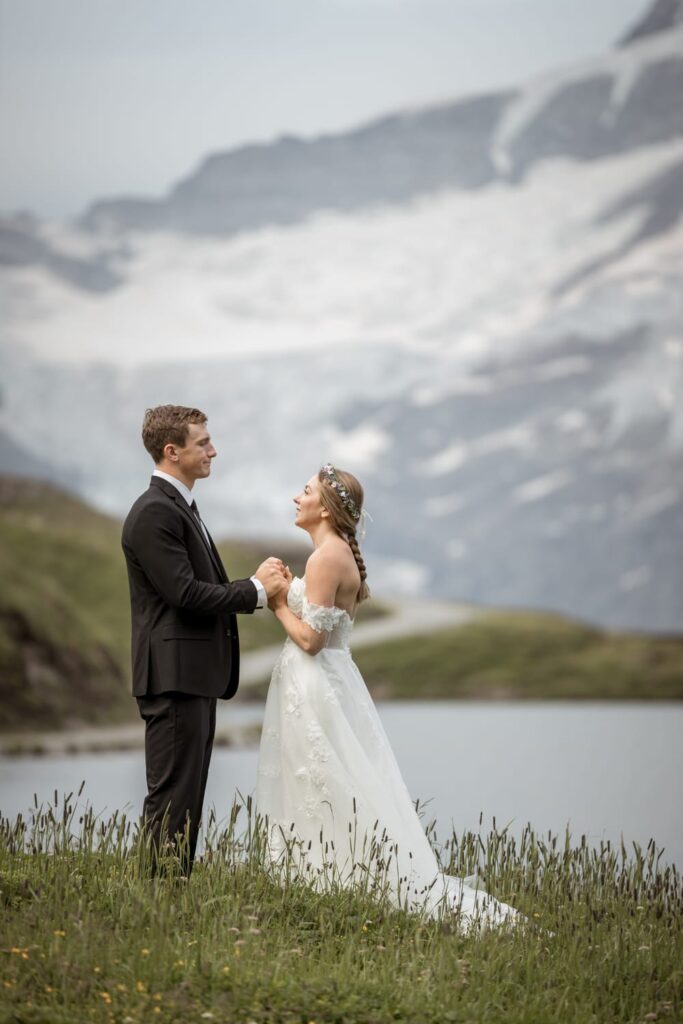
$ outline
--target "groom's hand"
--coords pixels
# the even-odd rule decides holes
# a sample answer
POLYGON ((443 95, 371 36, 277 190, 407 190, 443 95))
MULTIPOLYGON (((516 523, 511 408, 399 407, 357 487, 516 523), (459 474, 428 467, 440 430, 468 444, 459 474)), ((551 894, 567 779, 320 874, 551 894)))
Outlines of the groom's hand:
POLYGON ((254 575, 263 585, 268 598, 279 592, 283 587, 287 586, 284 563, 279 559, 273 556, 267 559, 259 566, 254 575))

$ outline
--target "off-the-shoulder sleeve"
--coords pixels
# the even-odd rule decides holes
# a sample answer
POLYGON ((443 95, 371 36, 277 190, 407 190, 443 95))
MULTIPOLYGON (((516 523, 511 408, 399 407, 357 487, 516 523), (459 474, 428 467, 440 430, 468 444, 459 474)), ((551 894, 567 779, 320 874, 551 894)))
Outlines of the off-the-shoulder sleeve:
POLYGON ((308 625, 318 633, 331 631, 337 624, 342 616, 345 614, 343 610, 337 607, 330 607, 313 604, 304 596, 301 620, 308 625))

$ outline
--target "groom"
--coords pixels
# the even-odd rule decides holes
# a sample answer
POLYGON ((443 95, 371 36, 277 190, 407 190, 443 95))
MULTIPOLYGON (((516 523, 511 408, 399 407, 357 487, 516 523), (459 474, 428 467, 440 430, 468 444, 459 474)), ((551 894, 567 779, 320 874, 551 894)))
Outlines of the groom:
POLYGON ((155 465, 149 489, 136 500, 123 525, 122 543, 127 565, 131 601, 133 689, 145 727, 145 755, 148 792, 142 814, 152 832, 155 870, 159 849, 168 839, 179 855, 182 874, 188 875, 192 869, 215 729, 216 698, 230 699, 238 688, 239 648, 236 613, 252 613, 284 586, 284 566, 278 558, 264 560, 251 578, 230 582, 211 536, 202 521, 192 494, 195 481, 210 476, 212 459, 217 455, 206 426, 207 418, 199 409, 164 404, 146 411, 141 438, 155 465))

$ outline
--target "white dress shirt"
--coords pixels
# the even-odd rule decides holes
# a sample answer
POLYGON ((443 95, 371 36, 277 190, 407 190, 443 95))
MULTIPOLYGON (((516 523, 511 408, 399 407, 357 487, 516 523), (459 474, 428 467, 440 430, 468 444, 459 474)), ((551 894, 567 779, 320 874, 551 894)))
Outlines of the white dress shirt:
MULTIPOLYGON (((173 476, 155 468, 152 475, 159 477, 170 483, 177 489, 190 508, 194 500, 190 489, 181 481, 173 476)), ((256 608, 263 608, 267 603, 267 595, 264 586, 255 576, 249 578, 255 586, 257 593, 257 603, 256 608)), ((208 544, 209 540, 208 533, 198 513, 197 518, 208 544)))

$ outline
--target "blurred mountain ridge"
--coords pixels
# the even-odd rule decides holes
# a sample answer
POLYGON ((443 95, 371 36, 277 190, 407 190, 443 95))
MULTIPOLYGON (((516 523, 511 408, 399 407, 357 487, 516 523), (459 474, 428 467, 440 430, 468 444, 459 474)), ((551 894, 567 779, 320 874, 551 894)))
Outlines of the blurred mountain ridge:
POLYGON ((619 42, 619 46, 626 46, 644 37, 671 29, 683 23, 683 0, 655 0, 644 14, 622 38, 619 42))
POLYGON ((540 161, 555 157, 591 161, 683 135, 683 28, 673 10, 658 15, 659 4, 628 37, 629 45, 605 56, 533 81, 521 89, 473 96, 440 105, 386 116, 345 133, 308 139, 285 136, 273 142, 246 146, 208 156, 195 172, 176 185, 164 199, 125 197, 96 201, 86 212, 81 223, 90 230, 156 229, 213 235, 229 235, 271 224, 293 224, 320 210, 352 211, 389 203, 399 204, 442 188, 480 189, 498 180, 520 181, 540 161))

